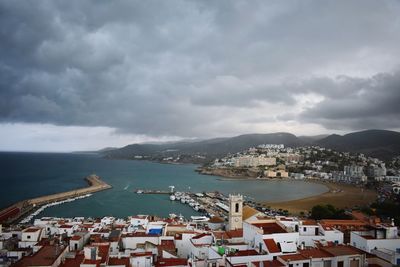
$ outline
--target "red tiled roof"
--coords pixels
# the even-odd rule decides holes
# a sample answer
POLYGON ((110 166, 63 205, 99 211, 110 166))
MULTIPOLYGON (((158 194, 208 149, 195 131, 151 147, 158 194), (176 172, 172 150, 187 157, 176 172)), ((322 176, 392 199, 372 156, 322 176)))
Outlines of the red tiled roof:
POLYGON ((123 236, 124 237, 157 237, 160 235, 156 234, 150 234, 143 232, 135 232, 133 233, 128 233, 123 236))
POLYGON ((106 245, 102 245, 98 246, 99 257, 100 256, 102 258, 101 263, 103 263, 107 261, 109 254, 108 256, 109 252, 109 249, 110 245, 108 244, 106 245))
POLYGON ((259 253, 255 250, 239 250, 241 251, 237 251, 232 253, 228 255, 228 257, 245 256, 252 256, 259 255, 259 253))
POLYGON ((74 235, 71 239, 71 240, 75 240, 76 241, 81 239, 82 237, 83 236, 74 235))
POLYGON ((331 257, 333 256, 329 253, 321 249, 316 248, 314 249, 308 249, 300 250, 299 253, 305 257, 310 258, 310 257, 315 258, 324 258, 331 257))
POLYGON ((312 226, 310 225, 314 226, 318 226, 317 222, 314 220, 304 220, 306 221, 302 221, 302 225, 305 225, 312 226))
POLYGON ((157 267, 172 266, 180 266, 184 265, 186 266, 188 261, 187 259, 175 258, 161 258, 156 262, 155 266, 157 267))
POLYGON ((361 251, 353 247, 344 245, 337 245, 339 246, 326 247, 320 248, 327 252, 333 255, 334 256, 354 255, 359 255, 365 252, 359 252, 361 251))
MULTIPOLYGON (((281 267, 285 266, 284 264, 277 260, 273 260, 271 261, 262 261, 264 267, 281 267)), ((252 262, 256 267, 260 267, 260 262, 252 262)))
POLYGON ((278 224, 274 222, 270 223, 253 223, 252 225, 256 226, 257 227, 262 229, 264 234, 284 233, 286 233, 288 232, 284 229, 278 224))
POLYGON ((167 251, 171 253, 175 253, 176 249, 175 244, 173 240, 162 240, 160 245, 157 246, 157 248, 159 252, 161 255, 163 250, 167 251))
POLYGON ((225 240, 230 238, 226 232, 224 231, 214 231, 213 234, 216 239, 225 239, 225 240))
POLYGON ((108 265, 112 266, 119 265, 123 265, 127 267, 130 267, 130 261, 129 257, 118 258, 116 257, 110 257, 108 261, 108 265))
POLYGON ((320 223, 327 225, 366 225, 366 223, 359 220, 342 220, 328 219, 324 219, 320 221, 322 222, 320 223))
POLYGON ((62 225, 58 228, 71 228, 74 226, 70 225, 64 225, 66 224, 62 225))
POLYGON ((286 262, 291 261, 302 261, 307 260, 307 258, 300 254, 296 253, 296 254, 287 255, 283 255, 277 256, 286 262))
POLYGON ((101 261, 102 260, 94 260, 90 259, 86 259, 81 263, 84 264, 93 264, 91 265, 95 264, 97 266, 95 267, 100 267, 101 261))
POLYGON ((81 263, 82 263, 84 258, 84 254, 78 254, 73 258, 66 258, 64 262, 64 263, 61 264, 60 267, 80 267, 81 263))
POLYGON ((225 220, 222 218, 218 216, 215 216, 211 218, 210 219, 208 222, 209 223, 223 223, 225 220))
POLYGON ((198 239, 202 238, 206 236, 210 236, 210 234, 208 233, 202 233, 202 234, 192 237, 192 239, 198 239))
POLYGON ((138 257, 148 256, 152 256, 152 252, 134 252, 130 254, 131 256, 138 257))
POLYGON ((277 253, 281 251, 273 239, 264 239, 264 242, 267 248, 270 253, 277 253))
POLYGON ((34 254, 30 256, 26 256, 24 257, 14 265, 12 265, 16 267, 35 266, 49 266, 53 265, 56 260, 60 255, 62 253, 63 253, 66 248, 67 247, 49 246, 43 246, 34 254))
POLYGON ((234 230, 226 231, 226 233, 229 237, 230 238, 238 238, 243 237, 243 229, 238 229, 234 230))

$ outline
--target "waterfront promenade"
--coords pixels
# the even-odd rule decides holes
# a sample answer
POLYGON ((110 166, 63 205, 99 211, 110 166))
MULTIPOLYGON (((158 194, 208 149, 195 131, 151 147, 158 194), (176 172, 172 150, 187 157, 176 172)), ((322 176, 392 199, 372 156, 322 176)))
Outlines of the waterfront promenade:
POLYGON ((97 175, 91 174, 84 179, 88 182, 89 186, 84 188, 48 195, 43 196, 29 199, 18 202, 0 211, 0 223, 10 223, 16 221, 24 215, 30 212, 34 209, 46 204, 67 199, 81 196, 105 190, 112 188, 112 186, 108 184, 103 181, 97 175))

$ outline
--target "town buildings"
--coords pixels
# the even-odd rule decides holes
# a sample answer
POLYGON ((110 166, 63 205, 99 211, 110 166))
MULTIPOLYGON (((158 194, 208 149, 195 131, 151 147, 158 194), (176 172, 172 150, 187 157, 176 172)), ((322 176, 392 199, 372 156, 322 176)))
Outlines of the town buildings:
POLYGON ((0 266, 55 266, 70 267, 127 266, 131 267, 174 266, 200 267, 223 266, 241 266, 264 267, 268 266, 309 267, 313 266, 326 267, 347 267, 380 266, 388 267, 398 263, 398 253, 400 249, 400 241, 397 227, 392 224, 385 224, 374 218, 369 218, 355 212, 353 220, 325 220, 317 221, 295 217, 279 216, 270 217, 262 212, 243 204, 243 196, 232 194, 229 198, 229 210, 228 223, 220 218, 211 223, 214 227, 210 228, 208 222, 201 223, 183 220, 179 218, 157 218, 153 216, 139 215, 121 219, 106 217, 98 219, 72 218, 37 218, 31 226, 16 226, 5 229, 0 234, 0 266), (346 242, 345 231, 350 235, 350 242, 346 242))

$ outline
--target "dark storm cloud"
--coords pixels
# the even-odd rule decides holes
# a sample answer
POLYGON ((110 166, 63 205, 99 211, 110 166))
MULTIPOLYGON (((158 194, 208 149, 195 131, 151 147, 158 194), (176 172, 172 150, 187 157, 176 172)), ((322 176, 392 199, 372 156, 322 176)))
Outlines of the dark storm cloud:
POLYGON ((324 100, 313 107, 306 109, 300 116, 302 119, 319 123, 330 129, 336 129, 340 128, 351 129, 382 128, 398 128, 400 124, 400 70, 390 74, 378 74, 368 79, 358 78, 340 77, 338 80, 329 82, 330 87, 330 91, 342 91, 342 95, 332 95, 326 94, 324 100))
POLYGON ((399 124, 398 119, 387 119, 398 115, 398 107, 390 105, 398 98, 398 72, 388 74, 398 64, 400 36, 399 21, 400 4, 395 1, 343 1, 300 1, 292 3, 256 1, 124 1, 6 1, 0 1, 0 122, 15 122, 49 123, 59 125, 106 126, 115 128, 122 132, 156 135, 199 136, 242 131, 239 123, 253 121, 266 122, 292 120, 319 124, 329 128, 348 129, 368 127, 390 127, 390 122, 399 124), (323 101, 302 111, 292 108, 300 105, 299 97, 324 97, 323 101), (389 72, 372 78, 362 78, 380 72, 389 72), (347 71, 357 73, 361 78, 352 77, 347 71), (346 75, 337 79, 331 77, 339 74, 346 75))

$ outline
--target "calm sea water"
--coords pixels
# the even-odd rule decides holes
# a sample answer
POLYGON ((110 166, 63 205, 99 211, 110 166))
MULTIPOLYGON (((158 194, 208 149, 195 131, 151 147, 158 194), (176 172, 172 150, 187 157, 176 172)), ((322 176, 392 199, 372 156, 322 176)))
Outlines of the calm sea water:
POLYGON ((23 199, 64 191, 86 186, 86 183, 83 178, 91 173, 95 173, 114 187, 110 190, 99 192, 88 198, 46 209, 40 216, 62 216, 66 217, 81 216, 90 216, 97 217, 109 215, 121 217, 137 214, 153 214, 167 217, 170 212, 189 216, 197 213, 188 206, 177 202, 170 201, 168 195, 140 195, 133 192, 137 189, 151 189, 168 190, 168 186, 173 185, 179 190, 198 192, 217 190, 224 193, 241 193, 259 200, 276 201, 297 199, 325 192, 327 188, 323 185, 293 181, 258 181, 254 180, 222 181, 220 177, 201 175, 195 172, 196 165, 177 165, 161 164, 143 161, 117 160, 110 160, 104 159, 97 155, 85 154, 28 153, 27 153, 0 153, 0 207, 4 207, 23 199))

